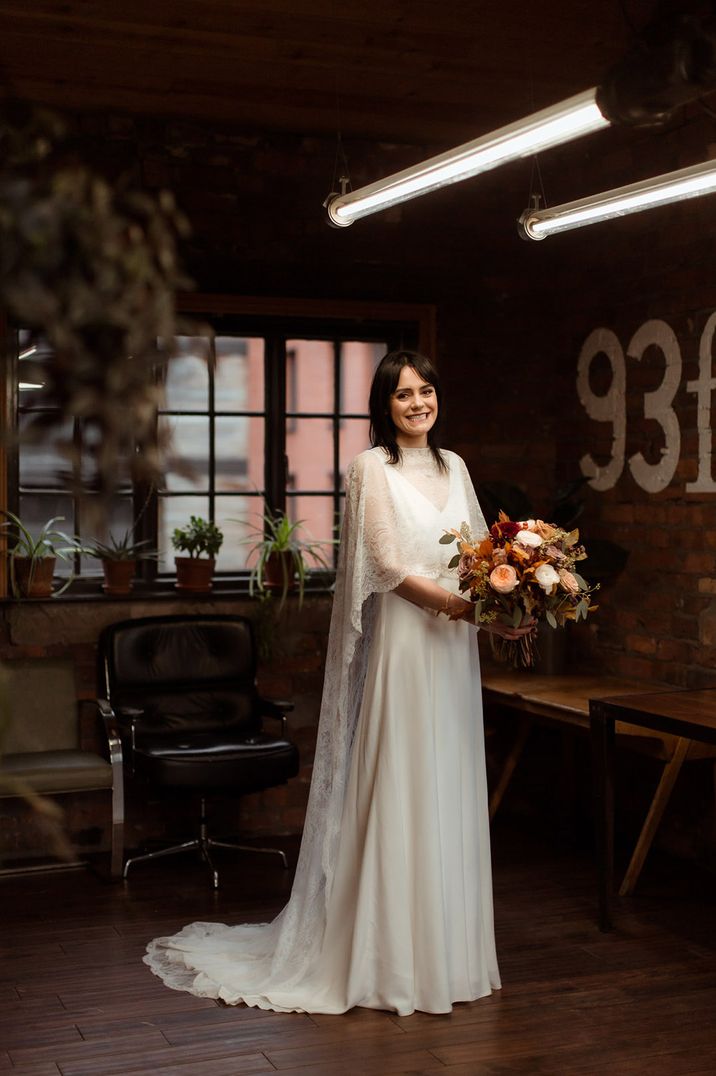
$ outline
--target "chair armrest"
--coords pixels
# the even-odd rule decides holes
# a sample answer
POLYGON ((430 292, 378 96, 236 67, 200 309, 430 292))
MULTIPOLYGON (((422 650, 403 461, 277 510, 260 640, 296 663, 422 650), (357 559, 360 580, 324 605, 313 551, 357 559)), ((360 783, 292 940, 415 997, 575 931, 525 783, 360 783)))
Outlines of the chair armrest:
POLYGON ((97 705, 100 717, 105 731, 109 753, 109 760, 114 772, 114 776, 120 783, 120 788, 123 780, 123 752, 119 726, 116 716, 108 700, 104 699, 97 699, 97 705))
POLYGON ((275 718, 281 721, 282 733, 285 737, 287 733, 287 727, 286 714, 294 710, 294 703, 286 700, 280 700, 259 696, 257 702, 259 711, 263 716, 275 718))

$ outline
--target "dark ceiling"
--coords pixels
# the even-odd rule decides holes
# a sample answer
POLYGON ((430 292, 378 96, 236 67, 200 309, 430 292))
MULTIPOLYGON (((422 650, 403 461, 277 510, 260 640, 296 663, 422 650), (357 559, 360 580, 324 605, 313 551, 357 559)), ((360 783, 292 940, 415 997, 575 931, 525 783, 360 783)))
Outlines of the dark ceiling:
POLYGON ((641 27, 654 7, 653 0, 455 0, 353 0, 103 0, 0 0, 0 60, 5 89, 18 96, 74 110, 98 109, 226 122, 251 130, 334 135, 339 124, 345 137, 408 143, 457 144, 598 83, 605 68, 623 54, 629 42, 629 22, 641 27))

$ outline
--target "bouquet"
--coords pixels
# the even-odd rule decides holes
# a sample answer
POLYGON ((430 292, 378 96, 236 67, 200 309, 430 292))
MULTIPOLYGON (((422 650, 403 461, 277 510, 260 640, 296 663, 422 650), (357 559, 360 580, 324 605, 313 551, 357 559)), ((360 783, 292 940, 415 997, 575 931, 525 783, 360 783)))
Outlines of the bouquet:
MULTIPOLYGON (((446 532, 440 539, 441 544, 457 543, 457 552, 448 566, 458 571, 460 592, 475 604, 475 623, 479 625, 498 621, 513 627, 544 621, 553 628, 582 619, 597 608, 590 603, 590 596, 598 587, 591 587, 575 569, 575 565, 588 556, 579 541, 578 529, 567 532, 555 525, 539 520, 511 521, 503 511, 484 538, 474 539, 467 524, 446 532)), ((513 640, 490 634, 493 651, 500 660, 508 661, 515 667, 532 667, 535 659, 535 631, 513 640)))

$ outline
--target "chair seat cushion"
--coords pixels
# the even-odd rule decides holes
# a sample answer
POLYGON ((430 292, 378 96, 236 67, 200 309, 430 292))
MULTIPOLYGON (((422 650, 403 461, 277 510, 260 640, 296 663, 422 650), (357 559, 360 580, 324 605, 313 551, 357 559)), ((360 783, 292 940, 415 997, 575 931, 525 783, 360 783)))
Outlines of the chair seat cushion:
POLYGON ((299 761, 297 748, 289 741, 260 732, 249 734, 241 730, 222 728, 209 731, 183 731, 172 734, 141 734, 137 740, 134 753, 135 772, 147 780, 166 786, 211 790, 228 789, 238 794, 260 790, 286 781, 298 773, 299 761))

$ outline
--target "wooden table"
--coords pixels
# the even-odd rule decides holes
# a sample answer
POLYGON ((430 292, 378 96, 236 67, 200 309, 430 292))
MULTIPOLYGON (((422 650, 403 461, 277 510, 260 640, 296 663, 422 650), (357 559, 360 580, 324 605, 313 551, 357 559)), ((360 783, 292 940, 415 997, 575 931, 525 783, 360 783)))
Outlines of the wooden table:
MULTIPOLYGON (((507 666, 483 662, 482 673, 483 698, 486 704, 506 706, 520 714, 516 737, 490 798, 490 819, 494 815, 504 795, 523 750, 534 718, 558 726, 573 726, 588 732, 590 727, 590 700, 610 696, 624 696, 644 693, 648 686, 644 681, 611 677, 596 673, 547 675, 512 669, 507 666)), ((619 732, 628 735, 633 730, 620 724, 619 732)))
POLYGON ((595 806, 599 899, 599 925, 601 930, 610 930, 614 864, 614 769, 615 727, 618 721, 678 738, 676 759, 685 757, 692 741, 716 746, 716 689, 695 690, 687 691, 667 688, 658 691, 636 693, 616 692, 592 697, 589 707, 595 787, 595 806))

